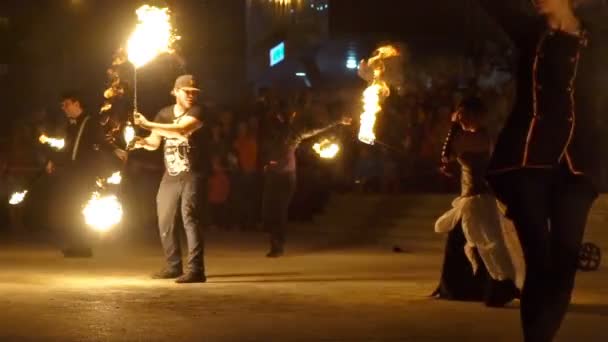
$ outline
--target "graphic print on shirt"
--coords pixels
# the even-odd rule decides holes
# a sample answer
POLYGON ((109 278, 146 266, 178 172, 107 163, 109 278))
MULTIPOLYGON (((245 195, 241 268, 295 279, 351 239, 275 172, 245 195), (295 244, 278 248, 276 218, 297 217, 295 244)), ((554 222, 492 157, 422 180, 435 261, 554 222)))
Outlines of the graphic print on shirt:
POLYGON ((169 175, 175 176, 183 172, 190 172, 190 160, 189 162, 188 154, 190 147, 187 141, 179 139, 167 138, 165 141, 165 149, 164 156, 166 168, 169 175))

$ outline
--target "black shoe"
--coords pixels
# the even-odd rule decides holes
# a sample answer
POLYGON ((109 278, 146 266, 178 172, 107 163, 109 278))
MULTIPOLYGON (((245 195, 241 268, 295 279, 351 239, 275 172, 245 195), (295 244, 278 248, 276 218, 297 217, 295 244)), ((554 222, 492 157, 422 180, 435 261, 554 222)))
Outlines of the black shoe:
POLYGON ((183 271, 180 269, 175 269, 165 268, 158 272, 153 274, 151 277, 154 279, 172 279, 177 278, 183 275, 183 271))
POLYGON ((266 257, 271 258, 277 258, 283 256, 284 253, 283 250, 273 249, 267 253, 266 256, 266 257))
POLYGON ((179 284, 188 283, 205 283, 206 281, 206 276, 201 273, 188 272, 177 279, 176 280, 175 282, 179 284))
POLYGON ((76 248, 67 248, 62 250, 62 252, 65 258, 91 258, 92 256, 92 249, 88 247, 78 247, 76 248))

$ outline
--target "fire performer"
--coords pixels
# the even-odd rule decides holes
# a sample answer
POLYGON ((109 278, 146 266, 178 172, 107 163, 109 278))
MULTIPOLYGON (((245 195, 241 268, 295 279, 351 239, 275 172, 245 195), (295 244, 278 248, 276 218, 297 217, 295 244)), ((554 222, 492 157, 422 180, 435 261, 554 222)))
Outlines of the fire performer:
POLYGON ((600 90, 598 49, 600 41, 597 31, 590 30, 575 14, 572 0, 533 0, 538 16, 525 16, 514 9, 515 1, 496 1, 482 0, 481 4, 505 30, 520 51, 517 79, 517 98, 514 108, 499 137, 489 168, 488 179, 498 198, 506 207, 506 213, 516 226, 523 249, 526 265, 526 273, 521 302, 521 319, 525 341, 552 341, 560 326, 570 303, 577 266, 577 260, 589 211, 597 195, 596 187, 599 171, 597 117, 595 105, 600 90))
POLYGON ((338 125, 351 125, 352 119, 346 116, 321 128, 312 128, 305 127, 299 122, 294 122, 297 112, 282 110, 272 119, 269 135, 264 138, 269 140, 265 145, 268 149, 264 154, 267 158, 264 162, 264 180, 262 214, 262 219, 265 230, 270 233, 270 250, 266 256, 274 258, 284 255, 285 232, 288 219, 289 204, 295 191, 296 183, 296 160, 295 151, 302 141, 338 125))
POLYGON ((157 208, 160 236, 168 266, 152 276, 156 279, 168 279, 177 278, 176 283, 187 283, 206 282, 204 266, 204 246, 199 215, 201 211, 200 198, 204 191, 207 181, 200 150, 202 146, 200 129, 203 124, 203 114, 200 107, 195 104, 200 90, 193 75, 182 75, 176 79, 172 94, 176 100, 175 104, 161 109, 153 122, 148 121, 141 113, 134 113, 134 124, 152 132, 147 138, 135 138, 134 147, 149 150, 157 150, 164 140, 164 161, 166 170, 161 182, 157 197, 157 208), (178 207, 180 211, 186 235, 189 253, 187 273, 183 272, 178 230, 175 221, 178 207))
POLYGON ((453 208, 443 215, 436 223, 435 230, 441 233, 449 231, 447 240, 442 274, 439 286, 433 296, 443 299, 473 301, 483 300, 487 306, 501 307, 516 297, 519 292, 514 283, 516 279, 516 263, 512 256, 517 255, 514 246, 508 245, 503 236, 503 228, 512 236, 516 235, 511 225, 502 225, 495 197, 491 193, 484 176, 486 167, 490 157, 491 141, 488 131, 484 128, 482 121, 486 114, 486 109, 482 101, 475 96, 463 100, 452 117, 453 124, 443 149, 442 162, 444 167, 455 158, 461 166, 461 195, 453 203, 453 208))
POLYGON ((65 140, 65 147, 62 151, 51 156, 46 164, 46 170, 48 174, 53 174, 57 171, 58 181, 54 186, 56 196, 54 205, 51 205, 57 209, 51 211, 56 217, 53 221, 62 233, 62 250, 65 257, 92 257, 92 252, 87 229, 82 216, 80 208, 90 194, 90 190, 95 186, 96 177, 105 170, 110 170, 113 164, 118 164, 118 158, 122 159, 126 158, 125 151, 116 148, 106 141, 103 128, 96 117, 86 114, 81 97, 77 92, 66 92, 61 99, 61 107, 67 119, 67 124, 65 140))

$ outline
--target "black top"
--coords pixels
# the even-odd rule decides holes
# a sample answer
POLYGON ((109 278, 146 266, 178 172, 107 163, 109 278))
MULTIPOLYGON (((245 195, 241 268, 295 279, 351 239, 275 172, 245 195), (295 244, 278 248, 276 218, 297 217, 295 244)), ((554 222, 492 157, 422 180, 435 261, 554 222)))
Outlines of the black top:
MULTIPOLYGON (((163 137, 164 144, 163 149, 163 157, 167 175, 176 176, 191 173, 203 173, 207 171, 205 160, 202 153, 203 147, 202 132, 200 129, 192 133, 186 140, 163 137)), ((156 116, 154 121, 158 123, 179 123, 186 115, 197 119, 202 122, 203 118, 202 109, 198 106, 194 106, 181 116, 175 117, 174 110, 175 105, 171 105, 160 110, 156 116)))
POLYGON ((485 178, 486 172, 490 158, 491 140, 488 132, 484 129, 473 132, 463 131, 458 124, 454 124, 447 139, 442 156, 451 159, 456 159, 461 167, 461 197, 472 196, 491 192, 485 178))
POLYGON ((526 168, 552 168, 564 162, 573 174, 584 174, 595 180, 599 172, 599 157, 597 103, 602 88, 599 84, 600 66, 598 56, 600 39, 598 33, 585 26, 578 36, 550 30, 543 17, 537 16, 528 16, 518 12, 514 7, 514 1, 500 1, 480 0, 481 4, 501 25, 519 50, 519 62, 517 74, 517 95, 513 110, 499 136, 489 167, 490 178, 508 171, 526 168))
POLYGON ((117 161, 112 154, 113 147, 105 138, 104 130, 99 121, 97 116, 90 116, 83 113, 76 119, 67 121, 64 140, 66 144, 59 154, 50 159, 61 166, 66 166, 65 170, 71 172, 85 173, 97 176, 104 176, 117 161))

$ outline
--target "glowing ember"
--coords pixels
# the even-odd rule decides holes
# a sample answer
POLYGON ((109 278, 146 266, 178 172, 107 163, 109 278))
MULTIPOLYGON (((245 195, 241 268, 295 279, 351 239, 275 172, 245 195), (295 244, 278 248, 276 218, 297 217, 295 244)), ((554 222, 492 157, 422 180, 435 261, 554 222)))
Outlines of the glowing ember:
POLYGON ((26 195, 28 191, 26 190, 25 190, 21 192, 16 192, 12 194, 10 199, 9 200, 9 204, 12 205, 17 205, 24 201, 26 195))
POLYGON ((141 67, 152 60, 157 56, 163 53, 172 53, 171 44, 180 37, 175 37, 170 21, 169 8, 160 8, 147 5, 144 5, 135 10, 139 21, 134 31, 128 40, 127 47, 128 60, 137 68, 141 67))
POLYGON ((117 185, 121 184, 122 179, 121 174, 118 170, 117 172, 115 172, 105 181, 109 184, 112 184, 117 185))
POLYGON ((122 219, 123 212, 122 207, 116 196, 114 195, 101 196, 99 192, 94 192, 82 212, 85 218, 86 223, 93 229, 100 232, 106 232, 119 223, 122 219))
POLYGON ((313 145, 313 149, 321 158, 326 159, 333 159, 337 155, 340 150, 340 146, 337 144, 330 141, 326 139, 325 139, 319 143, 317 143, 313 145))
POLYGON ((123 131, 123 136, 126 144, 128 147, 135 137, 135 130, 133 126, 132 126, 130 122, 128 122, 123 131))
POLYGON ((44 134, 42 134, 39 138, 40 143, 45 144, 47 144, 53 148, 60 150, 64 148, 65 144, 65 143, 64 139, 55 138, 49 137, 44 134))
POLYGON ((361 116, 361 122, 358 136, 359 140, 367 144, 373 145, 376 139, 374 131, 377 113, 381 110, 380 104, 381 94, 384 88, 379 84, 372 84, 364 91, 363 95, 364 111, 361 116))

